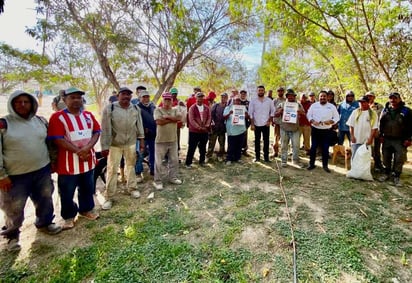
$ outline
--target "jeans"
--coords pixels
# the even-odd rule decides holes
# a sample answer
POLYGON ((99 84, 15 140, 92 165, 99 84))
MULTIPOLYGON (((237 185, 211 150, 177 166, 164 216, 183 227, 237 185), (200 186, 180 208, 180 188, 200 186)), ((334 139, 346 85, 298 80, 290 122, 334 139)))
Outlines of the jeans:
POLYGON ((343 145, 345 138, 346 135, 350 144, 351 139, 350 134, 350 132, 349 131, 345 131, 339 130, 338 133, 338 145, 343 145))
POLYGON ((233 161, 235 162, 240 160, 242 152, 242 146, 245 134, 246 133, 242 133, 242 134, 234 136, 228 136, 228 148, 226 160, 229 161, 233 161))
POLYGON ((63 219, 67 219, 74 218, 78 212, 81 213, 87 212, 93 210, 94 206, 94 200, 93 196, 94 190, 94 179, 93 181, 94 169, 87 172, 75 175, 58 175, 58 184, 59 192, 61 203, 61 215, 63 219), (73 199, 76 188, 78 188, 78 206, 73 200, 73 199))
POLYGON ((45 227, 52 223, 54 216, 54 210, 52 196, 54 190, 54 186, 51 177, 50 164, 36 171, 19 175, 9 176, 13 185, 11 189, 7 192, 0 190, 0 209, 4 211, 5 221, 5 230, 1 231, 1 235, 9 239, 19 238, 20 228, 24 220, 24 209, 28 198, 30 197, 34 205, 36 218, 35 221, 35 227, 40 228, 45 227))
POLYGON ((293 155, 292 156, 293 162, 299 162, 299 152, 300 134, 299 130, 293 131, 286 131, 281 128, 280 130, 281 140, 281 159, 282 163, 287 163, 288 155, 289 140, 290 142, 291 140, 292 147, 292 151, 293 155))
MULTIPOLYGON (((154 172, 155 152, 155 140, 153 139, 145 139, 145 148, 148 152, 149 162, 149 168, 151 173, 154 172)), ((144 170, 143 166, 144 154, 139 152, 140 145, 140 141, 138 140, 137 139, 136 145, 136 149, 137 159, 135 167, 135 173, 137 174, 141 174, 144 170)))
POLYGON ((187 165, 191 165, 193 161, 194 154, 197 147, 199 148, 199 164, 205 164, 206 147, 208 140, 208 133, 201 133, 189 132, 189 141, 188 150, 185 163, 187 165))
POLYGON ((330 138, 331 134, 330 133, 331 129, 318 129, 312 126, 311 131, 311 136, 312 144, 310 150, 310 159, 309 166, 314 166, 316 157, 317 148, 320 146, 322 151, 322 164, 324 168, 328 167, 329 151, 330 138))
POLYGON ((260 161, 260 142, 262 135, 263 137, 263 147, 264 159, 265 161, 269 161, 269 143, 270 127, 268 126, 255 126, 255 131, 254 129, 255 135, 255 142, 254 140, 255 146, 255 158, 260 161))

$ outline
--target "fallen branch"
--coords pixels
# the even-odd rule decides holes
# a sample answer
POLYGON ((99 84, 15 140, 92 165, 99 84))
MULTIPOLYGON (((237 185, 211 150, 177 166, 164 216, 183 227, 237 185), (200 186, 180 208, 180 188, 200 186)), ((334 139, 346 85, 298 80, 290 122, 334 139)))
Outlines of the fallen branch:
POLYGON ((368 215, 360 208, 359 207, 360 212, 367 218, 368 218, 368 215))

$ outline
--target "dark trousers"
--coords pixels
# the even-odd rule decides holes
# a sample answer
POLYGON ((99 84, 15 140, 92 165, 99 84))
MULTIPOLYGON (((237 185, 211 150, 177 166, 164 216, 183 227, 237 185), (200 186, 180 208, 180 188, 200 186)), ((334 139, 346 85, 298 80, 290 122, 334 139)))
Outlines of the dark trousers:
POLYGON ((0 234, 9 239, 18 238, 20 233, 20 228, 24 220, 24 209, 28 198, 30 198, 34 204, 36 217, 35 222, 35 226, 38 228, 46 227, 51 223, 54 217, 54 212, 52 196, 54 189, 53 182, 51 178, 50 165, 45 166, 45 167, 33 172, 19 175, 13 175, 9 176, 13 184, 11 189, 7 192, 0 189, 0 209, 4 211, 5 225, 0 234))
POLYGON ((322 151, 322 163, 323 167, 328 167, 329 151, 329 147, 331 134, 331 130, 329 129, 318 129, 312 126, 311 131, 311 140, 312 142, 310 150, 310 159, 309 166, 313 166, 315 165, 316 153, 318 147, 320 147, 322 151))
POLYGON ((226 160, 229 161, 239 161, 241 157, 242 149, 242 143, 244 139, 245 133, 242 133, 242 134, 234 136, 228 136, 228 148, 226 160))
POLYGON ((381 169, 383 168, 381 156, 381 142, 379 138, 380 137, 375 137, 374 140, 372 155, 374 160, 374 168, 381 169))
POLYGON ((403 144, 403 139, 391 138, 385 138, 382 146, 383 164, 385 167, 385 172, 388 176, 392 171, 395 176, 399 177, 401 175, 404 163, 407 159, 407 148, 403 144))
POLYGON ((338 133, 338 145, 343 145, 345 139, 345 135, 348 139, 350 145, 351 140, 350 133, 349 131, 345 131, 339 130, 338 133))
POLYGON ((94 182, 93 180, 94 170, 91 170, 85 173, 74 175, 58 175, 58 184, 59 192, 61 203, 61 215, 63 219, 67 219, 74 218, 79 211, 81 213, 91 211, 94 207, 94 200, 93 196, 94 190, 94 182), (77 187, 78 187, 78 206, 73 200, 74 194, 77 187))
POLYGON ((248 148, 248 128, 247 128, 243 136, 242 147, 242 152, 245 153, 246 153, 246 152, 248 148))
POLYGON ((199 148, 199 164, 205 164, 206 147, 208 140, 208 133, 201 133, 189 132, 189 141, 188 150, 185 163, 187 165, 191 165, 193 161, 194 154, 196 150, 196 148, 199 148))
POLYGON ((260 161, 260 142, 262 135, 263 137, 263 149, 264 159, 265 161, 269 161, 269 143, 270 127, 268 126, 255 126, 255 131, 254 129, 255 137, 255 142, 254 140, 255 146, 255 158, 260 161))

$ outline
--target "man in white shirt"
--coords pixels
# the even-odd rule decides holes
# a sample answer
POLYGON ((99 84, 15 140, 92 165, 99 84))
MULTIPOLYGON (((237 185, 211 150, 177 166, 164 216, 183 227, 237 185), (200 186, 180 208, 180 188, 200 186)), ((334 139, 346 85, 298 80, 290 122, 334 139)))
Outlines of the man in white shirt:
POLYGON ((261 137, 263 134, 263 146, 264 162, 270 162, 269 155, 269 142, 270 126, 272 122, 275 111, 274 105, 272 100, 265 96, 265 87, 262 85, 257 88, 258 92, 258 96, 253 99, 252 100, 249 105, 249 114, 251 122, 251 129, 255 134, 255 162, 260 162, 260 143, 261 137))
POLYGON ((360 107, 352 112, 346 124, 349 126, 351 140, 352 158, 354 157, 357 149, 363 144, 370 145, 373 143, 378 127, 378 118, 376 112, 370 109, 369 100, 367 96, 363 96, 359 99, 360 107))
POLYGON ((327 102, 327 92, 322 90, 319 94, 319 101, 311 105, 309 109, 307 114, 307 118, 311 124, 311 138, 312 142, 310 152, 310 160, 309 165, 307 169, 311 170, 315 168, 315 161, 317 148, 320 146, 322 150, 322 165, 325 172, 329 173, 331 172, 328 166, 329 152, 329 148, 330 140, 332 132, 331 127, 339 121, 339 114, 336 108, 333 104, 327 102))

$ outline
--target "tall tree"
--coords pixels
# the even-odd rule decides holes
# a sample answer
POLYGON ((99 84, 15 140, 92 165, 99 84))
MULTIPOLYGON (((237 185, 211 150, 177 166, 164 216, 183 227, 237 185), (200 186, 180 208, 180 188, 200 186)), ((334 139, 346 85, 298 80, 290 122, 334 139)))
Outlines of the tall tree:
POLYGON ((129 78, 136 78, 136 74, 143 74, 137 71, 144 69, 144 76, 153 78, 158 89, 155 96, 156 101, 161 93, 171 87, 179 74, 189 62, 193 62, 203 57, 213 56, 213 52, 220 52, 221 48, 238 49, 241 43, 242 33, 247 30, 248 18, 243 15, 233 16, 230 11, 230 0, 196 1, 177 0, 167 1, 128 1, 100 0, 92 1, 82 0, 74 1, 66 0, 62 1, 50 0, 50 5, 58 27, 62 31, 71 34, 74 38, 88 42, 95 53, 104 75, 115 87, 119 88, 119 79, 113 71, 113 57, 123 58, 123 69, 131 70, 129 78))
MULTIPOLYGON (((274 30, 283 36, 285 35, 290 38, 299 37, 303 40, 294 40, 295 48, 309 48, 315 50, 319 55, 324 57, 325 61, 334 69, 333 74, 343 80, 345 75, 339 74, 339 58, 351 58, 350 64, 345 64, 353 66, 356 79, 362 86, 363 92, 378 86, 383 90, 389 90, 404 84, 398 78, 404 78, 408 71, 406 65, 411 63, 407 58, 410 53, 411 39, 411 28, 409 16, 411 12, 411 7, 407 1, 357 1, 353 0, 321 1, 315 0, 293 1, 284 0, 264 6, 274 18, 274 30), (325 46, 322 42, 326 42, 330 45, 325 46), (401 53, 401 61, 397 55, 401 53)), ((344 85, 341 80, 340 85, 344 85)))

